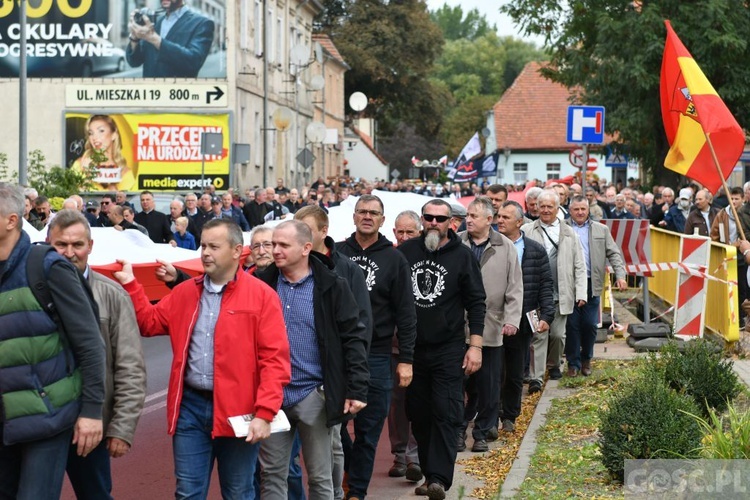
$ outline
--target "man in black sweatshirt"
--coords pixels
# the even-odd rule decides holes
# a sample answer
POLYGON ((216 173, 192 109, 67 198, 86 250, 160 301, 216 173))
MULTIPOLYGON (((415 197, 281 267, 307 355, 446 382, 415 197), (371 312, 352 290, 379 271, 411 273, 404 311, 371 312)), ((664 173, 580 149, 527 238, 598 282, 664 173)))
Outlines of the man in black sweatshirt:
POLYGON ((353 217, 356 230, 346 241, 337 244, 337 250, 342 254, 351 258, 363 271, 373 315, 373 329, 368 361, 370 372, 370 381, 368 389, 368 405, 354 420, 355 436, 349 461, 348 476, 348 498, 365 498, 372 474, 377 444, 390 407, 390 400, 393 383, 391 372, 391 352, 394 329, 398 338, 399 360, 396 372, 399 386, 406 387, 411 383, 413 350, 416 334, 416 318, 409 266, 404 256, 395 249, 392 242, 378 232, 385 220, 383 202, 375 195, 362 195, 356 204, 353 217))
POLYGON ((463 379, 481 367, 486 296, 478 263, 472 253, 449 228, 452 208, 445 200, 435 199, 425 204, 422 209, 423 233, 421 237, 408 240, 398 247, 410 263, 417 318, 417 336, 414 354, 414 379, 407 392, 407 410, 418 446, 420 463, 427 481, 416 489, 415 494, 438 500, 442 500, 452 483, 458 444, 457 439, 462 427, 463 413, 463 379), (465 344, 467 326, 469 334, 469 346, 465 344))

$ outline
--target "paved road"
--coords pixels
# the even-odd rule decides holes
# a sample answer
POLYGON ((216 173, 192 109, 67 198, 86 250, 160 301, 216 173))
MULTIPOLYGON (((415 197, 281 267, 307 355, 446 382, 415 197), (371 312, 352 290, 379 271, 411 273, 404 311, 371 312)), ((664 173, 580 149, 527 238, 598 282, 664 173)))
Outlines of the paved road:
MULTIPOLYGON (((113 474, 113 496, 118 499, 165 499, 174 497, 174 481, 171 440, 166 431, 166 390, 171 360, 171 348, 167 337, 143 339, 143 345, 147 368, 148 380, 147 401, 136 433, 134 446, 129 454, 112 462, 113 474)), ((388 478, 387 472, 393 462, 386 428, 381 438, 376 459, 375 471, 368 498, 386 500, 393 500, 401 498, 417 498, 413 493, 415 485, 405 480, 388 478)), ((215 472, 209 498, 220 498, 218 479, 215 472)), ((75 498, 66 479, 62 499, 71 500, 75 498)))

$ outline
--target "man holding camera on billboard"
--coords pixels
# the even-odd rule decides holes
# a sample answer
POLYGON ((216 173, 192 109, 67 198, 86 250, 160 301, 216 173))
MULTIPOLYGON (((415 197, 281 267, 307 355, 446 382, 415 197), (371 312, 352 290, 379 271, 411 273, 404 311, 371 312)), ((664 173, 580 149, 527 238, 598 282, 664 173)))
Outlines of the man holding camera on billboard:
POLYGON ((164 14, 157 17, 156 13, 146 8, 134 10, 131 14, 129 25, 129 43, 126 49, 126 58, 131 67, 143 66, 143 77, 173 77, 196 78, 208 55, 214 38, 214 21, 184 4, 185 0, 160 0, 164 14))

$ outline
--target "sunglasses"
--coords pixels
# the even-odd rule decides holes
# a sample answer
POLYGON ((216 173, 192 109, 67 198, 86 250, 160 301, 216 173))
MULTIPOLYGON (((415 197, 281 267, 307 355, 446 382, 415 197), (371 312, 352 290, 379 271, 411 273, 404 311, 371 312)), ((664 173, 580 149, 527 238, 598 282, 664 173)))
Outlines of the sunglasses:
POLYGON ((422 217, 426 220, 424 221, 431 222, 436 221, 439 223, 443 223, 447 221, 451 218, 450 216, 442 215, 423 214, 422 217))

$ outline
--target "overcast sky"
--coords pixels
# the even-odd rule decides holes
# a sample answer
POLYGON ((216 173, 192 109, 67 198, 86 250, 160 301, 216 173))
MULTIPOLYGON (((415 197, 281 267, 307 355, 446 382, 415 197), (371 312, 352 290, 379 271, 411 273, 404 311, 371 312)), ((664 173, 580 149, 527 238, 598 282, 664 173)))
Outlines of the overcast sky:
POLYGON ((535 42, 537 46, 541 46, 543 40, 539 37, 529 38, 523 37, 516 29, 511 19, 506 15, 501 15, 499 11, 500 6, 506 3, 506 0, 425 0, 430 11, 437 10, 445 4, 452 6, 461 6, 465 13, 474 8, 478 9, 480 13, 486 17, 490 24, 495 24, 498 30, 498 34, 502 36, 512 36, 530 41, 535 42))

